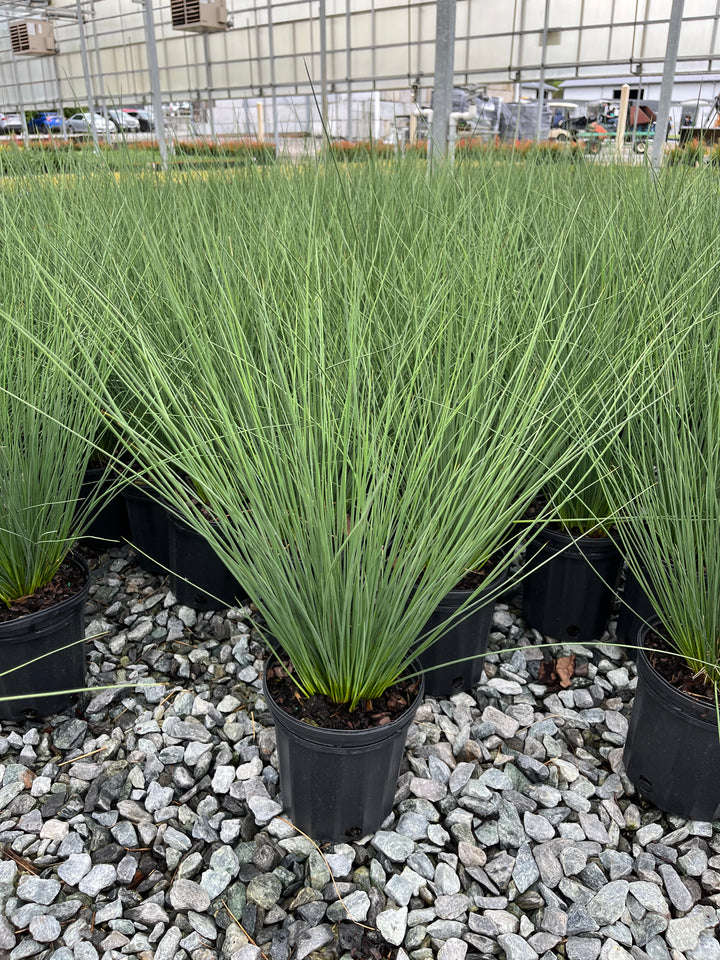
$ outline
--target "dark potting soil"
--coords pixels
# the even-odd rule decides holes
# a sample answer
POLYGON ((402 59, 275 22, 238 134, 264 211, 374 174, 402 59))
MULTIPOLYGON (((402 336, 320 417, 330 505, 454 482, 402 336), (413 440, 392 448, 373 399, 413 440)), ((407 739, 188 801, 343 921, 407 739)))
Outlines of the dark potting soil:
POLYGON ((454 590, 473 591, 477 589, 490 575, 499 563, 500 556, 492 556, 479 570, 471 570, 467 571, 461 580, 455 585, 454 590))
POLYGON ((499 551, 488 559, 482 567, 472 570, 468 570, 452 589, 460 591, 474 591, 494 572, 504 555, 503 551, 499 551))
POLYGON ((334 703, 328 696, 317 694, 309 698, 302 695, 291 678, 288 667, 276 665, 267 668, 268 688, 276 704, 292 717, 302 722, 329 729, 346 730, 362 730, 386 725, 401 716, 417 696, 420 681, 418 677, 400 680, 374 701, 362 701, 354 711, 350 711, 347 703, 334 703))
POLYGON ((7 622, 34 613, 47 607, 55 606, 63 601, 76 595, 83 587, 85 583, 85 575, 81 569, 69 559, 65 559, 58 572, 50 582, 32 595, 13 601, 9 607, 0 604, 0 622, 7 622))
POLYGON ((669 652, 670 648, 666 640, 659 634, 653 631, 649 631, 645 639, 645 646, 653 649, 646 652, 649 662, 659 675, 678 690, 694 698, 714 703, 714 694, 711 686, 702 676, 696 676, 682 658, 669 652))

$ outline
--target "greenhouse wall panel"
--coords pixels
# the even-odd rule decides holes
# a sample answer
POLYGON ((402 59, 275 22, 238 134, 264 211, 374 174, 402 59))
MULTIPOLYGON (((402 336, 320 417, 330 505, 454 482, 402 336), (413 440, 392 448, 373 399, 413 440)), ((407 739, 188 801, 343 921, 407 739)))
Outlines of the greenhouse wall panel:
MULTIPOLYGON (((573 74, 595 76, 657 71, 664 60, 671 0, 595 0, 583 3, 567 0, 499 0, 458 0, 456 14, 455 82, 506 85, 538 81, 544 61, 546 81, 573 74)), ((416 82, 428 100, 433 83, 436 4, 430 0, 326 0, 327 84, 344 90, 349 78, 355 90, 409 90, 416 82)), ((232 29, 208 35, 211 98, 268 95, 271 82, 269 33, 273 30, 277 91, 308 93, 321 79, 319 1, 273 0, 270 26, 266 0, 232 0, 228 8, 232 29)), ((85 9, 90 72, 96 98, 121 96, 131 102, 147 102, 151 94, 143 10, 132 0, 105 0, 85 9)), ((11 54, 7 21, 17 15, 18 6, 1 3, 4 22, 0 27, 0 110, 14 110, 21 96, 26 109, 50 108, 56 102, 58 79, 64 98, 86 100, 77 22, 64 18, 55 20, 58 55, 46 58, 20 58, 11 54)), ((204 39, 194 33, 172 29, 167 3, 151 0, 153 9, 163 100, 174 101, 207 97, 208 77, 204 39)), ((677 74, 701 72, 720 53, 719 0, 686 0, 677 74)), ((27 5, 28 17, 54 16, 55 6, 27 5)), ((68 2, 61 5, 71 13, 75 6, 68 2)))

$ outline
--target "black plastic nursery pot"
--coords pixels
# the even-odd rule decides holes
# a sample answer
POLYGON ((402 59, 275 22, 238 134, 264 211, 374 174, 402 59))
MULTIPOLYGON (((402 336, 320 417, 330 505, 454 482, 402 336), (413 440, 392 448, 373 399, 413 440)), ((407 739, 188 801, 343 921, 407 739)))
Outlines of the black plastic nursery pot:
POLYGON ((263 677, 263 690, 275 725, 279 768, 279 780, 284 808, 293 824, 317 842, 353 841, 376 831, 391 811, 408 730, 424 694, 424 685, 422 676, 415 700, 401 716, 383 726, 364 730, 334 730, 308 724, 292 717, 275 703, 267 687, 267 660, 263 677))
MULTIPOLYGON (((83 537, 91 545, 112 542, 122 543, 130 538, 130 530, 125 499, 122 492, 118 490, 96 514, 83 537)), ((104 478, 105 468, 101 467, 88 467, 85 474, 80 493, 81 502, 89 497, 98 484, 102 484, 103 491, 107 490, 116 479, 114 475, 104 478)))
POLYGON ((539 532, 526 548, 533 568, 523 581, 523 618, 529 626, 558 641, 571 640, 583 643, 599 639, 607 627, 611 615, 615 589, 618 583, 623 560, 611 538, 573 537, 564 532, 546 529, 539 532))
MULTIPOLYGON (((720 738, 715 703, 693 697, 675 688, 654 669, 643 650, 637 649, 638 680, 623 758, 628 777, 643 797, 663 811, 690 819, 707 822, 720 818, 720 738)), ((638 647, 643 646, 650 630, 659 628, 659 620, 642 626, 637 638, 638 647)))
MULTIPOLYGON (((495 603, 495 598, 473 609, 472 613, 458 615, 458 610, 470 597, 473 591, 456 589, 449 592, 430 617, 422 632, 424 635, 447 621, 457 621, 430 647, 417 656, 425 673, 425 694, 434 697, 449 697, 462 691, 470 690, 480 681, 483 667, 483 656, 487 650, 495 603)), ((508 579, 509 571, 505 569, 496 576, 492 577, 484 591, 494 590, 508 579)))
POLYGON ((622 596, 623 601, 619 610, 616 629, 616 638, 618 642, 624 645, 626 654, 634 659, 637 652, 635 648, 640 630, 647 621, 657 616, 652 604, 638 580, 631 570, 627 570, 626 578, 622 596))
POLYGON ((136 550, 137 561, 147 572, 166 576, 169 566, 169 512, 165 505, 152 497, 143 487, 131 484, 124 488, 123 493, 125 499, 130 530, 129 542, 136 550))
POLYGON ((85 579, 83 587, 73 596, 55 605, 15 619, 0 623, 0 671, 13 670, 4 676, 0 676, 0 718, 10 718, 31 710, 42 717, 59 712, 70 702, 72 694, 59 693, 53 696, 39 696, 57 691, 74 690, 85 687, 86 661, 84 645, 81 641, 84 636, 84 609, 89 587, 89 569, 84 559, 74 555, 71 560, 82 572, 85 579), (22 699, 6 701, 4 697, 20 695, 22 699))
POLYGON ((170 587, 178 602, 197 609, 216 609, 233 606, 244 593, 239 583, 226 567, 203 536, 178 517, 171 515, 169 519, 169 547, 170 587))

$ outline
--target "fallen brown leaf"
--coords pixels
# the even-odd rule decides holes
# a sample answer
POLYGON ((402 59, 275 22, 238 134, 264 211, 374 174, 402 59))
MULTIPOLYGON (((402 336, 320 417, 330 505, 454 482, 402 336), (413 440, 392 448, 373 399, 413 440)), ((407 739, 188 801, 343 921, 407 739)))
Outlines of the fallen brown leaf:
POLYGON ((560 687, 564 689, 570 687, 573 678, 575 674, 575 656, 572 654, 568 656, 558 658, 556 662, 556 671, 560 687))

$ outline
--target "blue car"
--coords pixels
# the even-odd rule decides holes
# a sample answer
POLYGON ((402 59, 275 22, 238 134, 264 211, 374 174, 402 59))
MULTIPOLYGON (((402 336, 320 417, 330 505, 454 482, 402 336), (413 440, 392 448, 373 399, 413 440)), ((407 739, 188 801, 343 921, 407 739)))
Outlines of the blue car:
POLYGON ((64 120, 58 113, 52 112, 40 112, 27 121, 28 133, 62 133, 64 130, 64 120))

